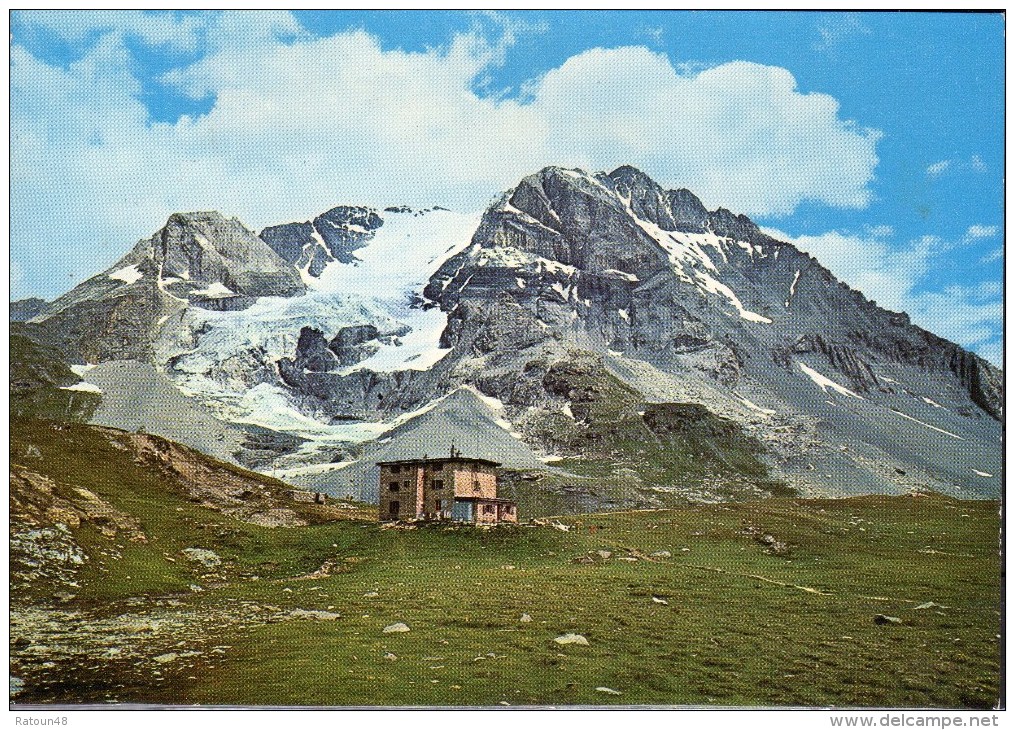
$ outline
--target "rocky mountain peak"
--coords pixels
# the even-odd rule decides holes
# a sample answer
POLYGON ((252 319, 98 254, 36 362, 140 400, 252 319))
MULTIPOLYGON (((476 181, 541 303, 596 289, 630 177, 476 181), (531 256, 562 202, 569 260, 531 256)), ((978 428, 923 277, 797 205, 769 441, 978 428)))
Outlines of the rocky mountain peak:
MULTIPOLYGON (((260 237, 281 257, 302 272, 303 278, 319 277, 329 262, 336 261, 346 264, 355 262, 357 259, 353 252, 367 245, 384 221, 375 209, 359 206, 337 206, 309 221, 272 226, 262 230, 260 237)), ((398 208, 391 212, 404 212, 398 208)))
POLYGON ((190 294, 221 300, 235 297, 288 296, 306 291, 298 275, 270 246, 234 218, 228 219, 217 211, 202 212, 176 213, 170 216, 165 226, 148 241, 140 243, 134 254, 143 253, 158 266, 159 287, 175 296, 181 295, 172 288, 183 288, 190 294))
POLYGON ((709 211, 695 194, 684 188, 666 191, 666 196, 677 230, 692 232, 703 232, 707 229, 709 217, 709 211))
POLYGON ((630 199, 632 203, 658 199, 664 199, 665 195, 662 187, 646 174, 633 166, 625 165, 618 168, 607 175, 600 174, 601 179, 611 181, 616 190, 622 197, 630 199))
POLYGON ((527 177, 487 212, 469 247, 445 262, 432 278, 424 294, 450 314, 444 342, 465 344, 481 353, 532 344, 523 332, 537 326, 564 340, 632 356, 669 372, 697 371, 729 388, 748 378, 773 383, 803 378, 802 391, 815 387, 808 372, 827 372, 857 394, 892 391, 895 367, 929 368, 952 389, 996 419, 1000 413, 1000 379, 997 370, 952 343, 932 342, 903 316, 879 308, 792 245, 770 238, 748 217, 721 207, 711 212, 687 189, 666 190, 639 169, 624 165, 608 174, 552 167, 527 177))
POLYGON ((713 232, 719 235, 756 244, 760 244, 774 241, 769 237, 762 233, 760 229, 750 218, 742 214, 736 214, 724 208, 719 207, 716 211, 710 213, 708 219, 709 226, 713 232))

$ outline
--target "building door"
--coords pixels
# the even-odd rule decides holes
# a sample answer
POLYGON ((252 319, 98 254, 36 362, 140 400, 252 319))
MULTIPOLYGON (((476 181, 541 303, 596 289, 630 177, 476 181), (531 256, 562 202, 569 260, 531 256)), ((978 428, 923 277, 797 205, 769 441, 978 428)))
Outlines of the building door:
POLYGON ((397 519, 399 514, 400 502, 396 500, 392 500, 389 505, 389 517, 392 519, 397 519))
POLYGON ((468 502, 464 502, 455 500, 452 505, 452 519, 457 521, 468 522, 473 521, 473 517, 472 504, 468 502))

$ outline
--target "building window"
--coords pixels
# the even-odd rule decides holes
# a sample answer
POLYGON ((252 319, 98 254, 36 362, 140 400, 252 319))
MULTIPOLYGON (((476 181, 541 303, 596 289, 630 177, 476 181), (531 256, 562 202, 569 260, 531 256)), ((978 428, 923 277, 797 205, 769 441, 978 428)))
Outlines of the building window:
POLYGON ((400 491, 399 490, 399 483, 396 481, 392 481, 389 485, 389 491, 394 492, 400 491))
POLYGON ((443 480, 434 480, 432 484, 432 488, 435 490, 442 490, 444 485, 443 480))
POLYGON ((481 485, 480 481, 476 480, 474 483, 473 487, 475 491, 479 491, 481 489, 481 485))
POLYGON ((440 512, 442 508, 442 504, 441 500, 436 500, 435 503, 435 511, 439 513, 440 512))
POLYGON ((483 509, 484 514, 493 514, 495 510, 494 506, 489 504, 485 505, 483 509))
POLYGON ((505 507, 505 510, 507 514, 512 514, 514 511, 514 507, 510 505, 509 505, 505 507))
POLYGON ((411 484, 410 480, 406 480, 403 482, 403 486, 407 489, 409 488, 411 484))
POLYGON ((400 473, 400 466, 398 465, 391 465, 390 470, 391 468, 391 473, 396 474, 400 473))

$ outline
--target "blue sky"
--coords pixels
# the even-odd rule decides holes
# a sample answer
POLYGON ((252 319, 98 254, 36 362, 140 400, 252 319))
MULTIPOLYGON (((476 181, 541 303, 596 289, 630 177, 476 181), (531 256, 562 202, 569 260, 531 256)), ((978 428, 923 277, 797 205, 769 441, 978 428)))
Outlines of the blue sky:
POLYGON ((337 12, 169 13, 45 11, 14 13, 11 30, 11 297, 54 296, 109 265, 177 210, 219 209, 253 227, 304 219, 338 203, 434 205, 477 210, 524 175, 551 163, 597 170, 634 163, 667 187, 689 187, 711 207, 728 206, 813 254, 836 274, 890 309, 909 311, 915 322, 999 362, 1001 357, 1004 77, 1003 17, 998 14, 757 12, 337 12))

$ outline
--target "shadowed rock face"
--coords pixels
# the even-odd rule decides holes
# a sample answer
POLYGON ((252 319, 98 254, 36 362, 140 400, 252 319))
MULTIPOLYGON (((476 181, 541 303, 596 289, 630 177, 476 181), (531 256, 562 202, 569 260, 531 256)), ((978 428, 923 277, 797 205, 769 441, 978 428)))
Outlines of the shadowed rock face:
POLYGON ((367 245, 383 222, 377 212, 368 208, 348 206, 338 206, 317 217, 311 222, 285 224, 266 228, 260 234, 261 238, 285 260, 312 277, 319 277, 328 263, 336 261, 346 264, 357 261, 353 252, 367 245))

